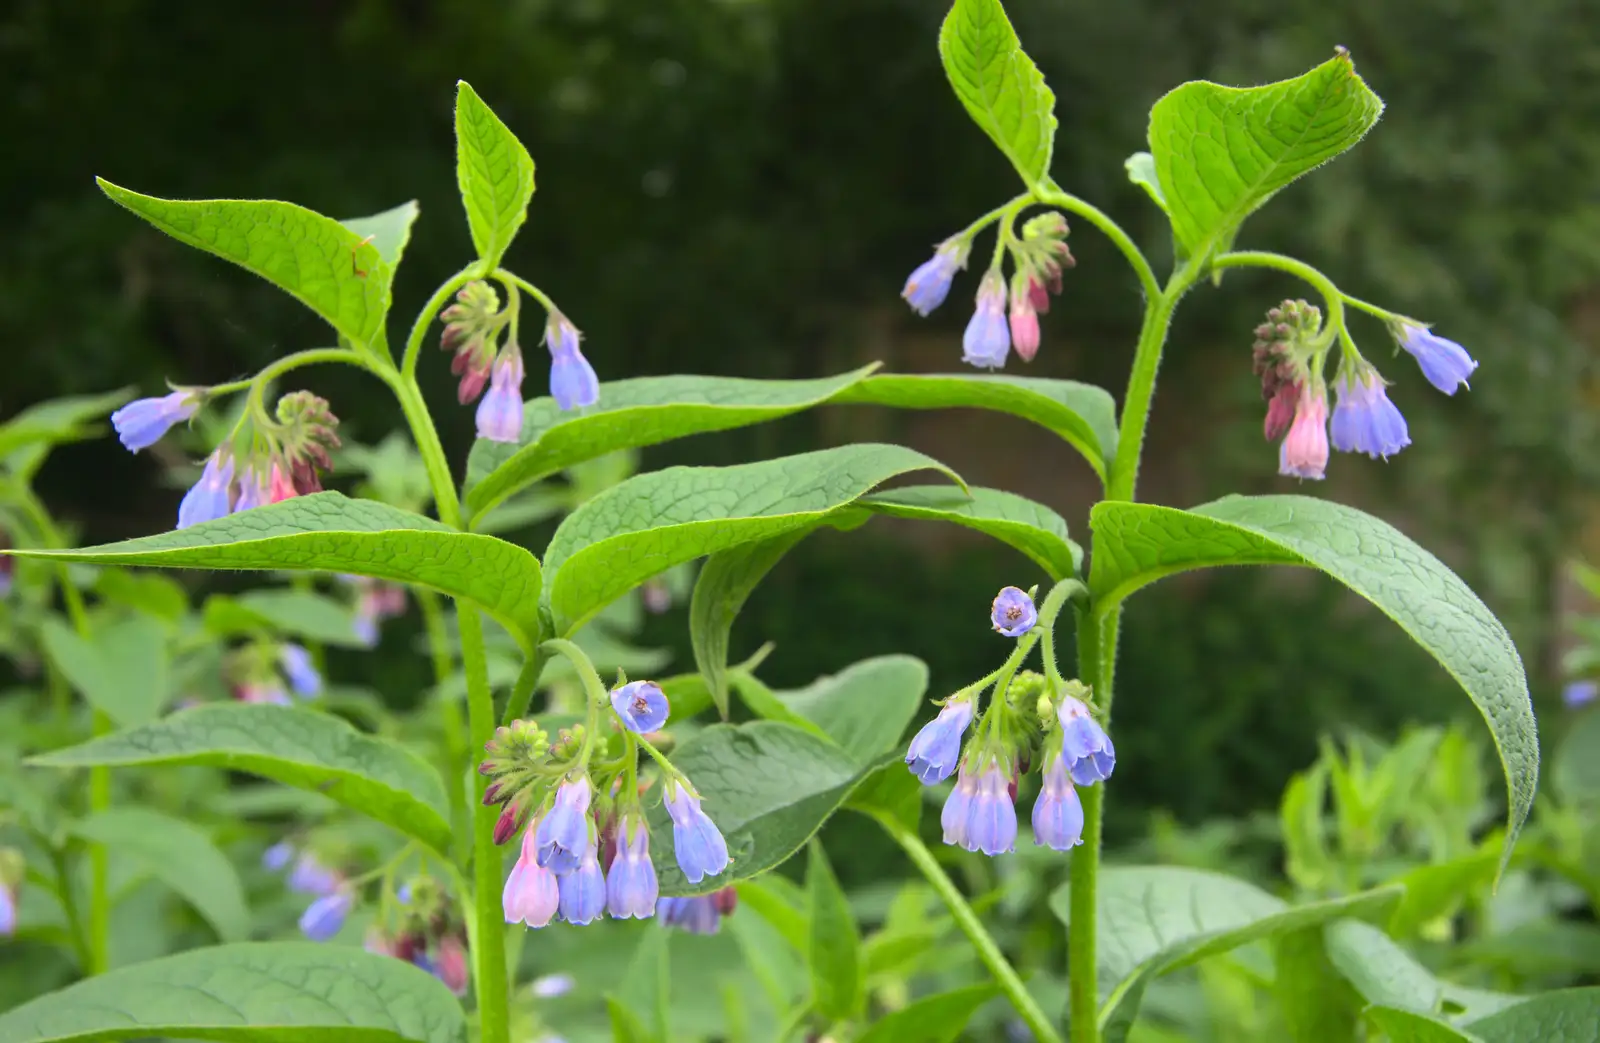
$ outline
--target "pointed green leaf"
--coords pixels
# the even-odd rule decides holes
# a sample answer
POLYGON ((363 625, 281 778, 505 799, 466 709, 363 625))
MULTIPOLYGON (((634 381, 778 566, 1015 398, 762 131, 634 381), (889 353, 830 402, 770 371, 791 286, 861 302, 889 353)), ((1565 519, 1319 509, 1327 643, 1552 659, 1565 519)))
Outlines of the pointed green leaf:
POLYGON ((639 1017, 614 996, 607 996, 605 1001, 614 1043, 661 1043, 650 1032, 639 1017))
POLYGON ((640 448, 699 433, 731 429, 775 419, 822 404, 863 380, 875 364, 842 375, 812 380, 760 380, 686 375, 629 379, 602 384, 599 405, 576 413, 562 411, 549 396, 525 403, 523 426, 516 445, 478 439, 468 461, 465 506, 475 519, 526 486, 581 462, 623 449, 640 448))
POLYGON ((1322 924, 1279 935, 1272 943, 1273 989, 1292 1043, 1348 1043, 1355 1038, 1361 1002, 1353 989, 1341 978, 1328 960, 1322 924))
POLYGON ((123 727, 142 724, 158 716, 168 696, 169 659, 165 626, 149 616, 135 616, 100 627, 86 639, 55 618, 44 619, 40 633, 47 655, 77 691, 95 708, 123 727))
POLYGON ((928 667, 919 659, 906 655, 890 655, 858 661, 836 675, 824 675, 805 688, 773 693, 776 699, 791 711, 810 721, 861 765, 872 763, 898 748, 907 725, 915 715, 929 684, 928 667))
POLYGON ((1133 154, 1124 162, 1129 180, 1143 188, 1150 197, 1163 212, 1168 212, 1168 207, 1156 173, 1155 160, 1151 153, 1141 151, 1133 154))
POLYGON ((411 235, 412 227, 419 214, 418 201, 412 200, 370 216, 346 219, 339 223, 363 240, 369 240, 391 272, 398 266, 411 235))
POLYGON ((1368 1002, 1427 1014, 1437 1013, 1446 1002, 1461 1012, 1460 1021, 1485 1017, 1520 1002, 1522 997, 1473 989, 1440 980, 1396 942, 1376 927, 1352 919, 1329 924, 1325 932, 1328 955, 1331 963, 1368 1002))
POLYGON ((1341 50, 1336 57, 1294 79, 1242 90, 1199 80, 1183 84, 1157 101, 1150 114, 1149 138, 1157 180, 1169 210, 1176 239, 1189 256, 1204 259, 1227 248, 1244 219, 1290 182, 1354 146, 1376 124, 1384 105, 1356 74, 1350 56, 1341 50))
POLYGON ((619 596, 677 564, 743 544, 765 540, 821 523, 889 479, 914 470, 934 469, 960 481, 947 467, 920 453, 899 446, 863 444, 730 467, 675 467, 635 476, 589 500, 564 520, 546 551, 546 565, 553 575, 546 594, 558 633, 570 633, 619 596))
POLYGON ((1115 456, 1117 429, 1114 402, 1109 393, 1095 386, 1066 380, 959 374, 873 376, 841 392, 833 401, 838 404, 875 404, 912 409, 973 408, 1009 413, 1050 430, 1076 448, 1104 483, 1107 461, 1115 456))
POLYGON ((1482 1019, 1470 1022, 1466 1027, 1486 1043, 1600 1043, 1600 986, 1552 991, 1523 1001, 1482 1019))
POLYGON ((877 513, 906 518, 946 521, 982 532, 1015 548, 1041 566, 1054 582, 1076 574, 1081 566, 1083 549, 1069 539, 1066 522, 1053 510, 1031 499, 998 489, 971 487, 967 493, 945 486, 902 487, 862 498, 861 505, 877 513))
POLYGON ((35 999, 0 1016, 0 1043, 91 1043, 104 1040, 162 1037, 247 1043, 403 1043, 466 1043, 463 1009, 447 987, 434 976, 403 961, 351 948, 305 942, 274 942, 203 948, 118 969, 35 999))
POLYGON ((804 717, 781 701, 775 692, 757 677, 745 671, 737 670, 732 672, 729 679, 734 689, 750 712, 760 719, 790 724, 823 739, 829 738, 817 724, 804 717))
POLYGON ((857 1013, 863 999, 861 939, 849 903, 818 840, 810 844, 806 875, 809 920, 808 959, 812 983, 812 1004, 816 1011, 835 1022, 849 1019, 857 1013))
POLYGON ((140 807, 115 807, 68 825, 69 832, 84 840, 105 845, 112 860, 132 859, 194 907, 212 926, 223 941, 238 941, 249 937, 251 923, 242 885, 235 869, 207 835, 189 823, 154 810, 140 807))
MULTIPOLYGON (((1098 933, 1101 940, 1097 973, 1101 1003, 1099 1018, 1107 1043, 1121 1043, 1137 1013, 1146 986, 1153 978, 1234 948, 1345 917, 1383 915, 1402 895, 1398 888, 1377 889, 1350 896, 1293 906, 1238 878, 1207 871, 1169 867, 1118 867, 1101 871, 1097 892, 1098 933)), ((1051 897, 1051 908, 1064 923, 1069 920, 1069 890, 1064 886, 1051 897)))
POLYGON ((230 261, 279 286, 329 322, 340 334, 361 345, 371 345, 382 338, 384 320, 389 307, 393 270, 374 245, 338 221, 291 203, 268 200, 166 200, 133 192, 97 178, 106 195, 172 237, 230 261))
POLYGON ((1004 153, 1030 188, 1042 183, 1048 175, 1057 124, 1054 112, 1054 95, 1045 84, 1042 74, 1023 50, 999 0, 957 0, 940 29, 939 52, 954 91, 976 123, 1004 153))
MULTIPOLYGON (((1485 1043, 1477 1037, 1457 1029, 1444 1020, 1423 1013, 1392 1007, 1374 1006, 1366 1009, 1365 1017, 1382 1032, 1389 1043, 1485 1043)), ((1347 1034, 1344 1039, 1352 1038, 1347 1034)))
POLYGON ((1097 612, 1103 612, 1144 585, 1177 572, 1205 566, 1281 564, 1315 567, 1348 586, 1396 622, 1458 681, 1485 718, 1503 764, 1509 792, 1508 827, 1501 860, 1502 872, 1535 796, 1539 760, 1536 727, 1521 659, 1506 630, 1470 589, 1439 560, 1386 523, 1350 507, 1302 496, 1229 497, 1186 511, 1140 504, 1101 503, 1090 514, 1096 545, 1090 581, 1097 612))
POLYGON ((998 987, 991 984, 981 984, 927 996, 876 1020, 856 1039, 856 1043, 954 1043, 977 1010, 999 993, 998 987))
POLYGON ((369 500, 354 500, 335 492, 322 492, 259 507, 184 529, 95 547, 58 551, 27 550, 12 553, 63 560, 179 568, 320 571, 363 575, 433 588, 451 596, 476 602, 528 646, 538 643, 538 604, 541 582, 539 563, 528 550, 493 537, 458 532, 428 518, 369 500))
POLYGON ((174 714, 157 722, 30 758, 30 764, 64 768, 170 764, 203 765, 253 773, 299 788, 313 790, 421 840, 438 850, 449 850, 449 818, 443 782, 425 761, 394 743, 360 733, 342 720, 323 713, 275 705, 235 703, 203 706, 174 714))
POLYGON ((815 528, 807 527, 764 540, 727 549, 711 555, 699 571, 690 604, 690 630, 694 659, 713 701, 724 721, 728 716, 727 654, 732 626, 749 595, 782 556, 815 528))
POLYGON ((12 432, 8 437, 0 438, 0 465, 24 482, 29 482, 55 445, 98 436, 105 428, 96 423, 132 397, 131 389, 124 389, 93 395, 61 397, 27 407, 11 419, 0 431, 12 432))
POLYGON ((483 263, 483 274, 493 271, 527 217, 527 207, 535 189, 535 166, 530 154, 510 130, 464 81, 458 81, 456 116, 457 152, 457 177, 474 244, 483 263))
POLYGON ((769 720, 739 725, 715 725, 699 733, 672 756, 672 761, 700 792, 704 810, 724 834, 733 861, 724 873, 690 885, 666 853, 673 850, 671 825, 662 804, 650 808, 651 850, 655 852, 662 895, 704 894, 757 875, 784 862, 816 833, 871 768, 863 770, 832 742, 793 725, 769 720))
POLYGON ((870 816, 887 820, 913 832, 918 828, 924 803, 922 784, 907 768, 900 757, 896 757, 864 777, 849 795, 846 807, 870 816))

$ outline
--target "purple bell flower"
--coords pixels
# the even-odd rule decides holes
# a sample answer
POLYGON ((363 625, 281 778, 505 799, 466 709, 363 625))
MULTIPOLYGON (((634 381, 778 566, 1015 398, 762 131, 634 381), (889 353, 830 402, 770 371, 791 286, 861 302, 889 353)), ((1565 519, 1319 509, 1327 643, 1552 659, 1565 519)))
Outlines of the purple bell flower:
POLYGON ((599 398, 599 383, 596 373, 579 349, 580 333, 562 313, 551 311, 544 339, 552 358, 549 391, 561 410, 568 410, 596 405, 599 398))
POLYGON ((179 390, 165 396, 139 399, 111 413, 111 421, 123 445, 131 452, 137 452, 155 443, 175 425, 193 417, 199 406, 199 395, 191 390, 179 390))
POLYGON ((561 972, 540 976, 532 981, 529 990, 534 997, 542 999, 549 999, 558 998, 571 992, 576 986, 576 980, 572 975, 561 972))
POLYGON ((1390 457, 1411 443, 1404 417, 1388 398, 1382 378, 1368 366, 1361 366, 1352 374, 1337 382, 1338 398, 1331 422, 1331 440, 1334 448, 1344 452, 1362 452, 1374 459, 1390 457))
POLYGON ((701 809, 701 800, 678 779, 669 779, 666 784, 665 804, 673 824, 674 850, 677 861, 687 880, 694 885, 706 877, 720 874, 730 862, 725 839, 716 825, 701 809))
POLYGON ((353 904, 353 895, 342 889, 316 899, 305 911, 299 921, 300 931, 311 940, 321 942, 329 940, 339 933, 353 904))
POLYGON ((642 816, 623 817, 618 828, 619 850, 610 867, 606 883, 606 903, 612 918, 648 918, 655 913, 659 890, 657 876, 648 851, 649 833, 642 816))
POLYGON ((1570 709, 1575 709, 1590 704, 1600 697, 1600 683, 1593 680, 1576 680, 1568 683, 1563 690, 1563 703, 1570 709))
POLYGON ((1082 805, 1067 770, 1066 758, 1054 755, 1045 771, 1042 788, 1033 808, 1032 821, 1035 843, 1057 851, 1066 851, 1082 843, 1084 816, 1082 805))
POLYGON ((951 240, 941 245, 930 259, 915 269, 906 282, 901 295, 915 312, 924 317, 940 306, 947 297, 955 272, 964 267, 969 245, 951 240))
POLYGON ((598 861, 597 845, 592 840, 585 849, 576 868, 571 872, 558 876, 559 912, 562 919, 574 925, 585 925, 601 917, 605 908, 607 893, 606 880, 598 861))
POLYGON ((669 711, 669 704, 664 692, 656 683, 648 681, 634 681, 616 688, 610 694, 612 707, 627 729, 636 733, 647 734, 659 730, 666 722, 669 711))
POLYGON ((327 895, 336 891, 342 882, 342 876, 335 871, 326 867, 310 852, 302 854, 296 862, 288 877, 287 886, 293 891, 317 895, 327 895))
POLYGON ((11 937, 15 933, 18 922, 17 895, 15 891, 11 886, 0 882, 0 937, 11 937))
POLYGON ((477 434, 479 438, 505 443, 516 443, 520 435, 523 417, 523 404, 521 390, 524 374, 524 367, 520 352, 513 347, 504 351, 493 365, 490 389, 479 403, 476 413, 477 434))
POLYGON ((287 841, 280 841, 267 849, 262 855, 261 864, 264 869, 273 872, 278 872, 287 867, 294 856, 295 850, 292 844, 287 841))
POLYGON ((583 775, 562 783, 557 792, 553 807, 539 820, 535 842, 538 864, 561 876, 576 870, 584 851, 591 845, 588 811, 592 795, 589 777, 583 775))
POLYGON ((905 760, 912 773, 924 783, 929 785, 946 780, 955 771, 960 759, 961 740, 974 715, 974 706, 970 699, 962 698, 946 703, 934 720, 924 725, 910 743, 905 760))
POLYGON ((1009 586, 1002 589, 992 603, 991 621, 995 630, 1005 636, 1015 638, 1020 637, 1032 629, 1038 619, 1036 607, 1031 597, 1019 588, 1009 586))
POLYGON ((323 687, 323 680, 313 663, 311 655, 307 649, 296 643, 284 643, 279 650, 279 663, 292 688, 300 695, 309 698, 320 695, 323 687))
POLYGON ((1109 778, 1114 770, 1115 752, 1112 742, 1100 724, 1091 716, 1088 708, 1083 702, 1069 696, 1063 699, 1056 712, 1061 728, 1061 754, 1074 781, 1080 785, 1089 785, 1109 778))
POLYGON ((1005 313, 1006 297, 1004 282, 997 271, 992 270, 985 275, 976 298, 976 309, 964 332, 962 361, 979 368, 999 369, 1004 366, 1010 351, 1010 334, 1005 313))
POLYGON ((998 762, 991 762, 978 778, 975 792, 968 807, 964 847, 968 850, 981 852, 993 856, 1014 850, 1017 823, 1011 788, 1012 780, 998 762))
POLYGON ((688 897, 668 897, 659 899, 655 913, 666 926, 675 927, 694 934, 711 935, 718 933, 721 919, 714 894, 688 897))
POLYGON ((185 495, 180 505, 177 528, 182 529, 195 524, 220 518, 231 512, 230 489, 234 474, 233 458, 220 448, 209 455, 201 477, 185 495))
POLYGON ((972 774, 962 764, 958 777, 958 781, 947 798, 941 813, 941 822, 944 843, 970 849, 968 838, 969 813, 978 791, 978 777, 972 774))
POLYGON ((1424 326, 1410 322, 1391 324, 1391 330, 1401 347, 1415 358, 1425 377, 1435 388, 1448 395, 1453 395, 1458 388, 1466 385, 1468 379, 1478 365, 1460 344, 1438 336, 1424 326))
POLYGON ((233 512, 237 513, 273 502, 270 470, 251 465, 244 468, 239 477, 239 492, 234 504, 233 512))

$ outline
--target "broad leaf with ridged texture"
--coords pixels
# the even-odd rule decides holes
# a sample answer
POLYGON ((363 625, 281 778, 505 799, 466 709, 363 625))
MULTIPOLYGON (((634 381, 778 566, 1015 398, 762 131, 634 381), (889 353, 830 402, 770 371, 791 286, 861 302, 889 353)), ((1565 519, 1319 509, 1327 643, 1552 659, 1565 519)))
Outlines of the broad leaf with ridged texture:
POLYGON ((948 522, 979 531, 1011 546, 1038 564, 1054 582, 1076 574, 1081 566, 1083 550, 1069 538, 1066 522, 1059 514, 1040 503, 1003 490, 972 486, 967 492, 946 486, 913 486, 863 497, 860 505, 876 513, 897 517, 948 522))
POLYGON ((1365 923, 1346 919, 1329 925, 1324 933, 1330 962, 1368 1003, 1434 1015, 1447 1005, 1460 1013, 1453 1020, 1462 1024, 1497 1013, 1520 1002, 1522 997, 1470 988, 1439 979, 1385 932, 1365 923))
POLYGON ((928 688, 929 672, 922 660, 906 655, 889 655, 858 661, 836 674, 824 675, 804 688, 773 693, 774 698, 789 711, 813 723, 861 765, 871 764, 899 748, 906 727, 915 715, 928 688))
POLYGON ((741 545, 710 555, 698 573, 690 604, 690 636, 695 663, 705 681, 707 689, 722 718, 728 718, 728 645, 733 624, 749 595, 784 554, 815 528, 805 527, 765 540, 741 545))
POLYGON ((364 240, 368 240, 391 271, 398 266, 411 235, 412 227, 419 214, 419 205, 414 199, 398 206, 369 216, 345 219, 339 223, 364 240))
POLYGON ((184 243, 226 259, 281 287, 331 324, 336 331, 358 344, 371 345, 382 338, 384 321, 390 304, 393 269, 384 259, 376 245, 338 221, 292 203, 269 200, 170 200, 139 194, 97 178, 106 195, 162 231, 184 243))
POLYGON ((1057 125, 1053 95, 1035 64, 1022 49, 1000 0, 957 0, 940 28, 939 51, 953 90, 976 123, 1004 153, 1030 188, 1047 179, 1057 125))
POLYGON ((767 540, 824 522, 889 479, 915 470, 937 470, 959 481, 947 467, 920 453, 899 446, 862 444, 729 467, 674 467, 635 476, 592 498, 562 522, 546 551, 546 567, 552 575, 545 591, 557 633, 571 633, 609 603, 651 577, 681 563, 747 543, 767 540))
POLYGON ((844 1021, 856 1015, 864 1000, 863 962, 861 939, 848 898, 843 891, 820 843, 813 840, 808 852, 806 875, 809 926, 807 952, 812 984, 812 1004, 820 1014, 832 1021, 844 1021))
POLYGON ((1525 1000, 1489 1016, 1468 1023, 1465 1028, 1487 1043, 1600 1043, 1600 986, 1552 991, 1525 1000))
POLYGON ((776 419, 822 404, 862 380, 878 366, 874 364, 845 374, 813 380, 762 380, 684 375, 628 379, 602 384, 599 405, 578 412, 562 411, 551 397, 541 397, 525 402, 522 428, 516 444, 478 439, 468 460, 465 507, 475 519, 522 488, 580 462, 624 449, 644 447, 695 434, 730 429, 776 419))
POLYGON ((441 777, 421 758, 394 743, 360 733, 342 720, 327 714, 277 705, 236 703, 203 706, 177 713, 151 724, 32 757, 30 764, 62 768, 99 766, 202 765, 256 774, 299 788, 316 791, 441 850, 449 849, 449 812, 441 777))
POLYGON ((1368 1021, 1382 1031, 1387 1043, 1484 1043, 1479 1037, 1465 1033, 1441 1018, 1418 1012, 1394 1007, 1374 1006, 1363 1012, 1368 1021))
POLYGON ((538 641, 541 571, 537 559, 528 550, 494 537, 458 532, 426 517, 372 501, 351 499, 337 492, 323 492, 258 507, 176 531, 99 546, 58 551, 15 551, 23 555, 96 563, 227 570, 291 570, 357 574, 428 587, 477 603, 528 646, 538 641))
POLYGON ((249 1043, 403 1043, 466 1043, 466 1024, 461 1005, 438 978, 404 961, 351 948, 305 942, 272 942, 202 948, 122 968, 80 982, 0 1014, 0 1043, 89 1043, 102 1040, 168 1038, 249 1043))
POLYGON ((1504 627, 1468 587, 1440 561, 1387 523, 1348 506, 1302 496, 1229 497, 1187 511, 1142 504, 1100 503, 1090 515, 1096 546, 1089 579, 1097 613, 1105 612, 1140 587, 1173 573, 1208 566, 1278 564, 1314 567, 1339 580, 1396 622, 1456 679, 1485 718, 1502 762, 1509 791, 1508 828, 1501 860, 1502 871, 1533 801, 1538 778, 1539 756, 1536 727, 1521 659, 1504 627))
MULTIPOLYGON (((1077 448, 1104 483, 1108 460, 1114 459, 1118 432, 1114 400, 1103 388, 1066 380, 968 374, 876 375, 840 392, 832 401, 836 404, 874 404, 913 409, 974 408, 1007 413, 1044 427, 1077 448)), ((1019 444, 1016 451, 1027 452, 1026 443, 1019 444)))
POLYGON ((57 619, 48 617, 41 624, 40 635, 44 649, 64 677, 94 707, 120 726, 138 725, 154 719, 160 713, 169 694, 169 658, 166 626, 150 616, 134 616, 100 626, 85 638, 57 619))
POLYGON ((1348 53, 1341 53, 1299 77, 1254 88, 1232 88, 1200 80, 1182 84, 1157 101, 1150 112, 1149 137, 1155 175, 1182 253, 1204 259, 1227 249, 1245 218, 1287 184, 1354 146, 1377 122, 1384 105, 1356 73, 1348 53))
POLYGON ((465 80, 459 81, 455 121, 457 138, 457 177, 474 245, 483 263, 482 272, 486 275, 493 271, 526 218, 528 205, 535 188, 535 164, 524 146, 465 80))

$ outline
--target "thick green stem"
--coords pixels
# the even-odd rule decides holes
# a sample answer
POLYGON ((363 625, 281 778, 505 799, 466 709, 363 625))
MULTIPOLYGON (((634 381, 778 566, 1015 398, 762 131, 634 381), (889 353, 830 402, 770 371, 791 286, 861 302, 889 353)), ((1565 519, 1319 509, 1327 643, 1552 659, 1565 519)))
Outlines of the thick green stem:
POLYGON ((874 813, 874 817, 907 854, 943 900, 958 925, 974 947, 980 959, 1009 998, 1019 1015, 1040 1043, 1063 1043, 1062 1038, 986 930, 962 894, 915 832, 890 815, 874 813))
POLYGON ((536 648, 528 653, 521 670, 514 683, 502 717, 502 724, 508 725, 528 712, 534 690, 548 660, 542 649, 536 648))
POLYGON ((1162 351, 1173 311, 1187 283, 1180 283, 1181 271, 1166 291, 1149 300, 1139 339, 1124 403, 1116 454, 1108 478, 1106 499, 1112 501, 1132 501, 1135 497, 1136 485, 1146 428, 1162 351))
MULTIPOLYGON (((1099 1043, 1097 980, 1097 923, 1096 902, 1097 878, 1101 853, 1105 784, 1078 788, 1085 816, 1081 845, 1073 850, 1069 871, 1069 926, 1068 930, 1069 1028, 1072 1043, 1099 1043)), ((1093 611, 1079 613, 1077 634, 1079 679, 1092 687, 1097 708, 1104 714, 1108 714, 1111 701, 1116 619, 1105 625, 1093 611), (1102 646, 1108 642, 1113 651, 1108 654, 1102 646)))
POLYGON ((409 383, 414 381, 422 343, 433 320, 444 307, 449 297, 479 274, 482 262, 473 262, 439 287, 421 311, 410 332, 399 371, 409 383))
POLYGON ((460 704, 442 690, 453 669, 453 658, 439 596, 432 590, 418 588, 415 592, 423 616, 431 657, 445 750, 444 756, 449 792, 456 857, 464 862, 469 848, 467 842, 472 805, 464 779, 471 748, 467 727, 460 704))

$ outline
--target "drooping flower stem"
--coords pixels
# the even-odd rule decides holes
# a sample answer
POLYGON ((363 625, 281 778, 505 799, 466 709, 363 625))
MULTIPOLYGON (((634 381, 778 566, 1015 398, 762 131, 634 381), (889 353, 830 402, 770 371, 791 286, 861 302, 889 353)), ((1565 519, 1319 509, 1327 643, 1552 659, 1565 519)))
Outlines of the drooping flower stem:
MULTIPOLYGON (((1328 277, 1312 266, 1296 259, 1274 253, 1261 251, 1240 251, 1222 254, 1212 261, 1212 268, 1257 267, 1275 269, 1296 276, 1317 290, 1322 297, 1328 312, 1327 326, 1318 346, 1325 347, 1332 344, 1334 337, 1343 333, 1345 326, 1344 306, 1347 298, 1328 277)), ((1376 306, 1366 305, 1370 310, 1376 306)))
POLYGON ((586 703, 585 731, 576 764, 580 767, 587 763, 589 753, 593 746, 599 726, 602 707, 608 703, 607 690, 587 654, 576 644, 566 639, 554 638, 541 643, 540 651, 549 654, 559 654, 568 659, 585 690, 586 703))

